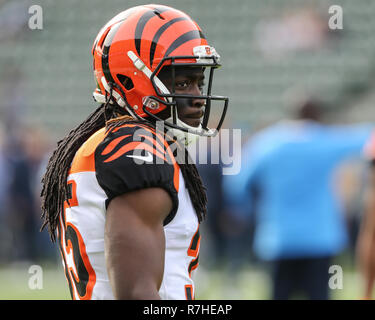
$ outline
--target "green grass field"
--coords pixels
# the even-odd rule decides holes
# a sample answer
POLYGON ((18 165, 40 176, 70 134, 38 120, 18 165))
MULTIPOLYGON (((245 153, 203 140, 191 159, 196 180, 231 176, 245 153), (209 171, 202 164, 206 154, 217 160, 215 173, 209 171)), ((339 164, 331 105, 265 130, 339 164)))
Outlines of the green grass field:
MULTIPOLYGON (((226 277, 225 273, 218 271, 201 270, 196 279, 197 295, 198 299, 218 300, 222 299, 249 300, 266 300, 270 299, 270 294, 271 282, 268 274, 263 271, 250 268, 240 271, 237 276, 230 278, 226 277)), ((360 299, 361 288, 360 283, 359 276, 356 272, 344 270, 342 289, 331 290, 331 299, 336 300, 353 300, 360 299)), ((297 298, 298 299, 303 299, 303 297, 297 298)))
POLYGON ((0 281, 1 285, 0 290, 0 300, 11 300, 15 299, 20 300, 57 300, 70 299, 70 296, 66 280, 61 266, 48 264, 46 265, 40 264, 43 270, 42 277, 42 289, 35 288, 35 289, 30 288, 29 283, 33 274, 28 272, 32 263, 23 263, 21 264, 16 264, 9 266, 4 266, 0 267, 0 281))
MULTIPOLYGON (((244 267, 235 277, 229 278, 225 272, 221 270, 213 270, 201 266, 198 268, 195 280, 196 284, 196 298, 204 300, 264 300, 269 299, 270 287, 270 280, 267 274, 262 270, 249 265, 244 267)), ((31 289, 29 286, 30 279, 34 275, 29 273, 30 263, 0 266, 0 300, 59 300, 70 299, 70 295, 64 274, 61 266, 40 263, 43 272, 41 289, 31 289)), ((332 290, 332 299, 338 299, 343 300, 360 298, 360 281, 357 273, 349 267, 343 267, 343 289, 332 290)))

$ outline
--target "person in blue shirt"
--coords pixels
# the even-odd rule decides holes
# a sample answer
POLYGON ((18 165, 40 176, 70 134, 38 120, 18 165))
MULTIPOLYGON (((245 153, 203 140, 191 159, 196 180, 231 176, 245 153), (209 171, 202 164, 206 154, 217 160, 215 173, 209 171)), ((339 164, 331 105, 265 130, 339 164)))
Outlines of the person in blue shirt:
POLYGON ((321 122, 321 105, 310 98, 298 110, 296 119, 281 121, 256 133, 243 147, 241 172, 237 175, 224 177, 224 192, 233 212, 241 219, 251 212, 256 212, 254 243, 254 251, 258 258, 272 263, 273 299, 291 299, 296 292, 302 293, 310 299, 329 299, 329 268, 332 263, 332 258, 339 254, 347 245, 348 238, 342 206, 333 183, 335 170, 340 162, 353 156, 359 156, 364 144, 370 135, 372 129, 372 125, 326 125, 321 122))

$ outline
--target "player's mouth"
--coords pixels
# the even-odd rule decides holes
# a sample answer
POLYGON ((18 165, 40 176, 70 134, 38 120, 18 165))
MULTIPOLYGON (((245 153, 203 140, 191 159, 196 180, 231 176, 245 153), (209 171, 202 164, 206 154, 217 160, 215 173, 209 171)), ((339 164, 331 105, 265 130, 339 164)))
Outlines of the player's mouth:
POLYGON ((199 111, 191 113, 185 115, 185 120, 184 122, 191 126, 196 127, 200 126, 201 121, 202 116, 203 118, 204 112, 203 110, 199 110, 199 111))

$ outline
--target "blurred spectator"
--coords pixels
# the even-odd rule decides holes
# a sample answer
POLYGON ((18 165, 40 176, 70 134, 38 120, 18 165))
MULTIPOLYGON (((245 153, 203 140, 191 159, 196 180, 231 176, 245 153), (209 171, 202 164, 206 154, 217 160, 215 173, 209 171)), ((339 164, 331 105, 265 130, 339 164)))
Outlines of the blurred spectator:
POLYGON ((298 109, 295 120, 285 120, 260 131, 243 148, 241 173, 232 177, 225 177, 225 194, 232 205, 232 209, 240 216, 248 215, 252 212, 256 213, 256 228, 254 238, 254 251, 259 259, 270 262, 272 266, 273 299, 289 299, 300 293, 310 299, 328 299, 329 268, 333 258, 341 252, 348 245, 348 237, 343 212, 343 207, 333 183, 335 170, 342 161, 354 156, 359 157, 364 144, 371 131, 371 125, 343 126, 321 124, 321 104, 312 100, 306 100, 298 109))
POLYGON ((37 250, 36 254, 38 259, 42 259, 55 260, 57 256, 60 257, 55 245, 51 243, 47 230, 40 231, 41 224, 40 217, 41 200, 40 195, 42 186, 41 181, 43 175, 47 164, 45 159, 48 155, 50 147, 50 142, 44 130, 41 126, 30 126, 25 128, 24 132, 22 145, 30 168, 31 168, 31 175, 30 180, 34 201, 34 206, 33 210, 34 214, 33 220, 35 220, 35 228, 33 232, 35 235, 37 250))
POLYGON ((1 180, 0 187, 0 246, 0 264, 7 260, 8 250, 9 244, 8 246, 8 239, 9 231, 6 226, 6 215, 7 209, 5 204, 7 196, 9 176, 3 145, 4 136, 2 130, 0 130, 0 182, 1 180))
POLYGON ((55 258, 56 251, 50 243, 47 232, 40 233, 40 190, 41 186, 39 172, 41 162, 47 151, 47 136, 40 126, 24 124, 29 106, 29 100, 26 93, 27 79, 25 72, 15 61, 9 61, 1 71, 0 86, 0 94, 2 98, 0 106, 1 119, 4 126, 4 143, 2 155, 3 161, 6 168, 7 183, 2 183, 3 194, 1 222, 1 228, 0 242, 1 254, 0 259, 4 262, 27 261, 37 261, 41 259, 48 259, 55 258))
POLYGON ((8 253, 10 261, 15 260, 31 260, 35 258, 36 254, 36 247, 34 238, 32 232, 35 228, 34 211, 35 206, 33 192, 31 185, 31 175, 32 171, 19 137, 8 137, 6 148, 6 156, 10 176, 7 199, 7 215, 6 220, 7 226, 12 235, 10 241, 12 250, 8 253))
POLYGON ((38 128, 30 127, 18 127, 14 134, 7 136, 4 157, 7 166, 8 182, 5 196, 6 210, 4 214, 4 225, 6 229, 6 258, 8 262, 21 261, 37 261, 43 258, 48 259, 54 255, 53 249, 45 235, 40 234, 39 230, 40 226, 40 213, 39 194, 40 188, 37 182, 37 176, 41 161, 45 153, 46 144, 43 134, 38 128))

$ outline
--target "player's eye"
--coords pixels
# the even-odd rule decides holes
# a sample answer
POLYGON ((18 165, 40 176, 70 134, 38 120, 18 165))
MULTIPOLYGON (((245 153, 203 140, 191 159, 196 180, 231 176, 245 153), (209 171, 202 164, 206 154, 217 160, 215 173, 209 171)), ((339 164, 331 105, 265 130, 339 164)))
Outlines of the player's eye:
POLYGON ((188 80, 184 80, 182 81, 176 81, 175 85, 176 89, 185 89, 189 87, 190 83, 190 81, 188 80))
POLYGON ((198 86, 200 91, 203 92, 203 91, 205 84, 203 81, 199 83, 198 86))

